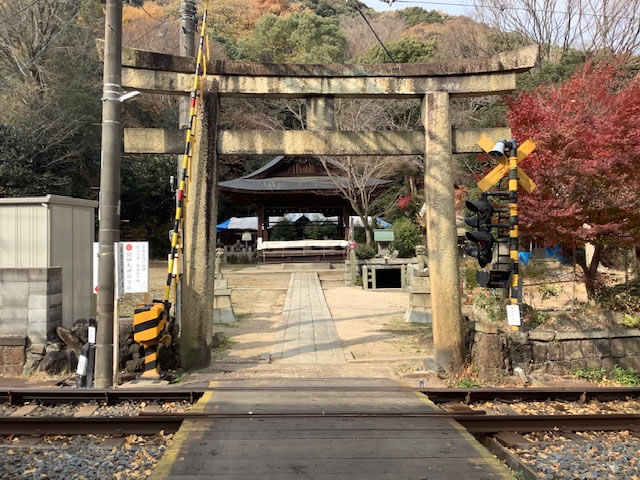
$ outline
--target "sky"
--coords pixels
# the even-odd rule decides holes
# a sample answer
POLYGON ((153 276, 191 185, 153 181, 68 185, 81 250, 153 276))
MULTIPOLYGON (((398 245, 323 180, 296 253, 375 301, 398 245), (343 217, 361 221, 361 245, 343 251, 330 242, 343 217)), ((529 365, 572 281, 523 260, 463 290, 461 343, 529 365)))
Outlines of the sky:
POLYGON ((472 0, 435 0, 434 4, 422 0, 418 2, 403 1, 401 2, 395 0, 390 7, 387 1, 379 0, 362 0, 366 5, 378 11, 384 11, 395 10, 413 6, 421 7, 427 10, 436 10, 445 12, 451 15, 463 15, 470 11, 472 7, 457 6, 461 4, 465 4, 472 5, 472 0), (441 3, 453 3, 459 4, 455 6, 445 5, 441 5, 441 3))

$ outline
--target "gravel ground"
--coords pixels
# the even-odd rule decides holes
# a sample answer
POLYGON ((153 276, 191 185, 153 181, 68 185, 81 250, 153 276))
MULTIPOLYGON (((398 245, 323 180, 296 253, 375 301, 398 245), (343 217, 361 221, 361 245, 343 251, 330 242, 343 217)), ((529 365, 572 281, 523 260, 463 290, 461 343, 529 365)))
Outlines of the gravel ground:
POLYGON ((640 401, 636 399, 620 400, 604 402, 594 401, 583 404, 576 402, 550 401, 516 402, 512 403, 494 402, 477 403, 472 405, 472 409, 492 411, 498 414, 526 414, 530 415, 583 414, 602 414, 625 413, 640 413, 640 401))
POLYGON ((31 414, 28 416, 73 416, 81 406, 78 404, 72 403, 64 404, 40 404, 37 409, 31 414))
POLYGON ((139 436, 132 435, 115 444, 107 442, 110 437, 89 435, 68 437, 62 436, 45 437, 36 445, 27 449, 19 449, 13 450, 9 447, 4 447, 0 456, 0 479, 45 479, 82 480, 114 478, 119 480, 130 479, 144 479, 150 476, 154 467, 164 452, 173 435, 139 436))
MULTIPOLYGON (((187 401, 181 401, 177 402, 126 402, 110 405, 100 403, 94 415, 99 416, 128 416, 137 415, 145 409, 157 409, 161 412, 172 413, 182 413, 188 411, 193 405, 187 401)), ((83 406, 97 405, 94 403, 72 403, 50 404, 26 403, 24 405, 36 405, 39 407, 28 416, 72 416, 83 406)), ((4 404, 0 404, 0 416, 7 416, 16 411, 20 406, 4 404)))
POLYGON ((0 416, 7 416, 11 414, 16 411, 18 407, 12 405, 6 404, 0 404, 0 416))
POLYGON ((137 415, 146 408, 159 408, 159 411, 169 413, 182 413, 188 411, 192 406, 191 402, 183 401, 181 402, 164 402, 160 404, 153 402, 123 402, 112 405, 101 404, 94 415, 99 416, 120 416, 137 415))
POLYGON ((576 441, 555 433, 535 433, 523 435, 527 439, 536 442, 544 442, 526 449, 513 449, 512 451, 537 472, 540 479, 551 480, 560 479, 583 480, 602 480, 606 479, 625 480, 640 480, 640 439, 633 437, 631 433, 627 431, 622 432, 580 432, 580 436, 584 437, 584 441, 576 441))

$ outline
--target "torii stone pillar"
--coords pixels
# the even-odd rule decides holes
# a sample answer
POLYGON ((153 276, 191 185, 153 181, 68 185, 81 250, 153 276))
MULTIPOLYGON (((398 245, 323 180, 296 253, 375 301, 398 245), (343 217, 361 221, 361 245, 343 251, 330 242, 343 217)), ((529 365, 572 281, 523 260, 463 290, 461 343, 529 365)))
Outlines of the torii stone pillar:
POLYGON ((463 339, 455 210, 451 129, 449 114, 449 94, 445 92, 428 92, 422 102, 422 117, 425 130, 425 191, 428 262, 431 290, 431 306, 432 310, 434 354, 436 362, 446 369, 455 371, 461 368, 464 350, 463 339))
POLYGON ((217 120, 219 108, 219 95, 210 92, 211 82, 205 82, 203 98, 198 114, 196 130, 194 138, 191 174, 186 200, 184 225, 185 231, 184 260, 184 270, 182 280, 182 296, 181 353, 182 365, 186 368, 205 366, 209 364, 211 357, 211 347, 215 269, 217 199, 217 120))

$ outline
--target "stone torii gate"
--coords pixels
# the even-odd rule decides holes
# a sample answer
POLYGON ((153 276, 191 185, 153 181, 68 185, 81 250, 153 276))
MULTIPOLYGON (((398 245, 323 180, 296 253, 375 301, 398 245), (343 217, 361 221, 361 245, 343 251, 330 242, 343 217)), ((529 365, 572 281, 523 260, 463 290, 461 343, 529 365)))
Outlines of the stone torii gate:
MULTIPOLYGON (((452 154, 479 152, 476 142, 483 133, 492 138, 511 138, 510 131, 504 128, 468 131, 452 129, 450 118, 450 98, 455 97, 473 97, 508 93, 516 88, 516 73, 528 71, 535 63, 538 47, 532 46, 490 57, 443 63, 366 65, 316 65, 260 64, 214 61, 208 63, 194 147, 193 165, 186 206, 181 347, 185 366, 203 365, 209 361, 214 275, 217 182, 216 167, 219 155, 238 154, 283 155, 424 155, 427 222, 428 267, 430 273, 435 361, 446 368, 457 370, 463 363, 463 337, 454 198, 452 154), (302 131, 219 130, 219 99, 225 97, 305 98, 308 130, 302 131), (421 99, 423 128, 418 131, 335 131, 334 98, 421 99)), ((192 87, 195 59, 124 48, 122 87, 152 93, 187 95, 192 87)), ((126 153, 182 153, 185 148, 183 131, 144 128, 124 130, 124 144, 126 153)))

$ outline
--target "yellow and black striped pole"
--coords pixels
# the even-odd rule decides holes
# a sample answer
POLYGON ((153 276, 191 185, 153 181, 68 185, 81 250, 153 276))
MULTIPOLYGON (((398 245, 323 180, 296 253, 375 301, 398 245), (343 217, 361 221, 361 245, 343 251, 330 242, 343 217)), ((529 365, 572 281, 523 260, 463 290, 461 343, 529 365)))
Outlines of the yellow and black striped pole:
MULTIPOLYGON (((511 274, 510 303, 516 306, 519 302, 519 239, 518 216, 518 176, 517 153, 517 143, 513 139, 510 143, 508 163, 509 175, 508 179, 509 201, 509 246, 510 252, 511 274)), ((518 330, 520 327, 513 325, 512 330, 518 330)))
POLYGON ((133 323, 134 341, 141 344, 144 350, 144 371, 141 377, 152 378, 159 378, 160 374, 159 367, 157 360, 158 354, 158 345, 160 340, 160 336, 164 330, 167 324, 165 309, 165 304, 155 300, 154 303, 136 308, 134 311, 133 323))
POLYGON ((183 225, 183 213, 185 197, 186 181, 192 154, 192 140, 196 125, 197 105, 197 101, 203 69, 204 48, 208 10, 208 0, 207 1, 201 25, 200 38, 197 55, 196 68, 194 77, 193 86, 190 96, 189 125, 186 132, 185 148, 183 157, 181 178, 176 193, 176 211, 174 221, 174 225, 171 240, 171 250, 168 263, 168 272, 164 295, 164 303, 168 306, 173 281, 175 277, 174 272, 174 267, 178 249, 178 241, 181 228, 183 225))

